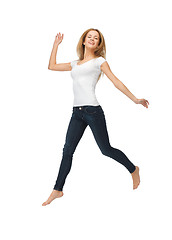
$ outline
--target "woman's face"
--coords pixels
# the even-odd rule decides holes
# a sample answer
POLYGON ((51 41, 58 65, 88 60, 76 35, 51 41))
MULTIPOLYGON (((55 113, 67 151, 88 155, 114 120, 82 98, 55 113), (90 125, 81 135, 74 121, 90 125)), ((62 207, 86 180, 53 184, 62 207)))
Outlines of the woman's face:
POLYGON ((85 43, 84 41, 85 47, 93 49, 96 49, 99 43, 99 33, 97 31, 93 30, 92 30, 88 32, 85 38, 85 43))

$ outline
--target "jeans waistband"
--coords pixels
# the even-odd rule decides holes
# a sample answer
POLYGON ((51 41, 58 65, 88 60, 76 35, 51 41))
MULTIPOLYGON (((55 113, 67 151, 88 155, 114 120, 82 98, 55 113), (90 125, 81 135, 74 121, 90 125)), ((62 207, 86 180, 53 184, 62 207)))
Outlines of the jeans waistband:
POLYGON ((95 105, 97 106, 91 105, 86 105, 82 106, 74 106, 73 109, 77 109, 81 110, 84 109, 88 107, 93 107, 98 108, 102 106, 98 105, 95 105))

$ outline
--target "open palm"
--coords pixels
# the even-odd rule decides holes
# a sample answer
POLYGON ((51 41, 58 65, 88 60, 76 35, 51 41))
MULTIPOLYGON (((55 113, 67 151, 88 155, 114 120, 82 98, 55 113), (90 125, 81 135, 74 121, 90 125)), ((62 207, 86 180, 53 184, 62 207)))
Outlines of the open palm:
POLYGON ((62 42, 64 35, 63 33, 62 36, 60 32, 56 35, 55 39, 54 44, 58 44, 58 45, 62 42))

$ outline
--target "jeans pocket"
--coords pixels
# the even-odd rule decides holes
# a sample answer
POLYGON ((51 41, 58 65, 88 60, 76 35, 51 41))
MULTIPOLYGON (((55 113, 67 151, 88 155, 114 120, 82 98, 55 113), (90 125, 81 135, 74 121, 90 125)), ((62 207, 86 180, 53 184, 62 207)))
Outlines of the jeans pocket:
POLYGON ((95 106, 89 106, 85 108, 85 112, 89 114, 95 114, 97 111, 97 107, 95 106))

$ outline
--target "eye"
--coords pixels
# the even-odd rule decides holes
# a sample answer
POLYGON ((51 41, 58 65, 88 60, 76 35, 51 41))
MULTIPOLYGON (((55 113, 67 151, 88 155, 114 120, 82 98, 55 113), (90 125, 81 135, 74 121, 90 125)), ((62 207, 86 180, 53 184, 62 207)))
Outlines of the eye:
MULTIPOLYGON (((96 40, 99 40, 97 39, 99 38, 95 37, 96 40)), ((88 36, 88 38, 91 38, 91 36, 88 36)))

